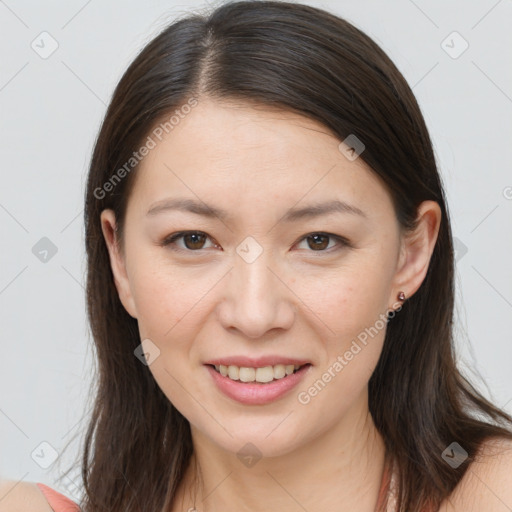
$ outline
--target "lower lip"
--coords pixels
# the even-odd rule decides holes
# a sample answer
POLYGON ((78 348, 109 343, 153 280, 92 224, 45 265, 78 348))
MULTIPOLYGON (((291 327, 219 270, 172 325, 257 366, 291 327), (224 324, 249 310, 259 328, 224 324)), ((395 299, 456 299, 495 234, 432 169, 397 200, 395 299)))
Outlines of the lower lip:
POLYGON ((254 382, 248 383, 233 380, 223 376, 210 365, 206 365, 206 367, 219 389, 226 395, 232 399, 247 405, 261 405, 269 403, 280 398, 294 388, 304 377, 311 367, 311 364, 305 365, 296 372, 285 377, 268 383, 258 383, 254 382))

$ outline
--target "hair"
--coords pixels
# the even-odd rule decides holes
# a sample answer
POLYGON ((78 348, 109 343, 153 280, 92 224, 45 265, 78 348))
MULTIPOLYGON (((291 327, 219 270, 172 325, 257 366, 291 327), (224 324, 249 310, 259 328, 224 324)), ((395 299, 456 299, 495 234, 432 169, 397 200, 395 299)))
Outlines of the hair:
POLYGON ((454 293, 454 251, 447 205, 429 134, 416 99, 403 76, 382 49, 369 37, 346 20, 318 8, 284 1, 239 1, 222 4, 210 12, 190 14, 173 22, 143 48, 119 81, 105 115, 92 155, 85 194, 85 219, 87 266, 87 310, 98 364, 93 406, 81 455, 81 474, 85 491, 80 504, 83 512, 169 510, 193 454, 189 422, 166 397, 147 368, 133 354, 141 342, 136 319, 129 315, 119 300, 100 223, 100 213, 109 207, 116 215, 118 241, 122 241, 124 215, 137 168, 134 156, 156 125, 177 110, 204 98, 233 101, 296 113, 320 122, 341 140, 352 134, 362 141, 366 149, 359 156, 381 180, 390 194, 399 223, 405 231, 414 228, 418 205, 427 199, 438 202, 443 217, 426 277, 417 292, 404 303, 401 311, 388 323, 382 353, 368 384, 369 410, 386 447, 386 464, 393 464, 397 477, 397 510, 411 512, 437 506, 452 493, 485 440, 498 437, 512 439, 512 418, 481 395, 456 367, 453 333, 454 293), (451 442, 458 442, 468 454, 468 459, 455 470, 440 455, 451 442))

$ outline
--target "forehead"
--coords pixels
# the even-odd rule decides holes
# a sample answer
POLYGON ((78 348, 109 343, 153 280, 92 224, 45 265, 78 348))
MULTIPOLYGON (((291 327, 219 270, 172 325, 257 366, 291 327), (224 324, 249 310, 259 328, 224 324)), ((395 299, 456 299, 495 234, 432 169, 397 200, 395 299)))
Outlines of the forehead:
POLYGON ((139 204, 147 204, 174 194, 202 200, 213 199, 208 203, 225 204, 227 209, 244 207, 243 203, 254 203, 271 208, 283 203, 291 206, 303 198, 312 200, 340 198, 357 202, 359 207, 390 207, 390 197, 381 182, 361 159, 351 160, 339 149, 340 141, 328 128, 318 122, 297 114, 264 106, 203 100, 199 100, 198 104, 185 115, 180 116, 175 124, 158 138, 150 134, 155 144, 139 165, 133 192, 139 204))

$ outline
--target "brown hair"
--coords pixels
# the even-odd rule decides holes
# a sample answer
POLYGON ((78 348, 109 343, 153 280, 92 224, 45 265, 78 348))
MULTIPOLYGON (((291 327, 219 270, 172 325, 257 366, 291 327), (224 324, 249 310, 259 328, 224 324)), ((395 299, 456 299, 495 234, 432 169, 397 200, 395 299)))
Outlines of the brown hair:
POLYGON ((267 1, 226 2, 208 14, 191 14, 172 23, 147 45, 128 68, 116 88, 96 142, 89 171, 85 201, 88 315, 95 344, 98 368, 94 406, 86 434, 82 456, 82 476, 85 492, 81 505, 83 512, 169 510, 193 451, 189 423, 166 398, 147 368, 133 354, 140 342, 137 321, 124 310, 116 290, 99 219, 102 209, 113 208, 119 224, 118 236, 122 239, 124 213, 137 166, 127 170, 126 165, 157 123, 194 98, 231 99, 285 109, 321 122, 342 140, 352 133, 367 146, 360 157, 384 182, 392 196, 398 220, 405 230, 413 227, 418 205, 426 199, 439 203, 443 219, 427 275, 419 289, 388 324, 383 351, 369 382, 369 408, 376 426, 385 441, 388 462, 393 460, 398 476, 398 511, 414 512, 427 505, 437 507, 456 487, 484 440, 497 436, 511 438, 512 418, 485 399, 456 368, 452 335, 454 296, 454 255, 449 215, 427 128, 413 93, 398 69, 372 39, 348 22, 321 9, 294 3, 267 1), (467 461, 454 470, 440 455, 451 442, 458 442, 470 456, 467 461))

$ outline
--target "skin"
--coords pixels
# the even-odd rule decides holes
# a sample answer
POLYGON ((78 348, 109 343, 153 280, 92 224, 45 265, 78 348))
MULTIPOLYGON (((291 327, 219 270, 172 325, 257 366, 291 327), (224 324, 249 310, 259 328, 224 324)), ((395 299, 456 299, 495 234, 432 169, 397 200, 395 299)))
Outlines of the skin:
MULTIPOLYGON (((296 391, 272 405, 242 406, 219 394, 208 382, 202 362, 216 355, 279 353, 308 358, 315 365, 301 391, 321 376, 335 357, 345 352, 357 330, 373 325, 379 309, 394 305, 398 289, 410 297, 423 282, 438 231, 440 213, 437 204, 425 201, 418 210, 418 230, 406 236, 399 230, 387 192, 360 160, 348 161, 338 150, 338 141, 320 125, 299 116, 203 101, 144 159, 128 208, 126 236, 122 247, 114 237, 115 218, 110 210, 102 212, 101 221, 120 298, 128 313, 138 319, 142 339, 150 336, 161 352, 148 367, 164 392, 190 422, 195 452, 193 460, 201 466, 204 487, 200 486, 194 503, 192 463, 179 490, 172 511, 243 511, 374 511, 382 472, 384 446, 367 410, 367 384, 382 349, 384 332, 380 332, 308 405, 299 404, 296 391), (154 201, 171 194, 197 198, 227 208, 235 217, 229 225, 183 213, 166 213, 147 220, 145 213, 154 201), (287 208, 329 198, 334 195, 362 208, 368 220, 338 214, 288 225, 278 222, 287 208), (222 250, 182 256, 157 245, 159 238, 185 228, 203 230, 215 238, 222 250), (349 237, 354 247, 337 253, 308 255, 315 250, 299 239, 314 231, 331 232, 349 237), (249 264, 238 256, 234 248, 249 234, 265 248, 259 258, 249 264), (241 464, 235 453, 249 440, 265 455, 251 469, 241 464)), ((451 496, 440 506, 440 512, 504 512, 512 509, 512 442, 502 440, 487 441, 451 496)), ((3 479, 0 483, 0 512, 52 511, 36 483, 3 479)))
MULTIPOLYGON (((291 113, 201 98, 198 105, 142 160, 128 203, 123 244, 115 238, 116 218, 111 210, 102 211, 101 221, 119 297, 129 314, 138 320, 141 340, 149 338, 160 352, 148 368, 167 397, 190 422, 194 447, 194 461, 200 466, 204 485, 197 489, 195 508, 207 512, 227 510, 253 511, 342 510, 374 511, 383 471, 384 445, 368 411, 368 382, 381 354, 386 326, 308 403, 299 403, 297 393, 308 390, 365 329, 375 325, 381 314, 397 307, 397 293, 402 290, 408 299, 417 291, 425 277, 442 217, 437 203, 428 200, 418 207, 418 228, 412 233, 401 232, 388 190, 360 158, 350 161, 338 148, 340 141, 319 123, 291 113), (203 363, 216 356, 286 354, 308 360, 312 365, 305 380, 283 398, 266 405, 242 405, 220 393, 203 363), (187 197, 227 210, 233 219, 206 218, 189 212, 168 210, 146 215, 155 202, 171 197, 187 197), (288 209, 340 198, 365 214, 335 213, 288 223, 281 220, 288 209), (236 248, 249 235, 261 246, 262 253, 250 264, 236 253, 236 248), (178 239, 175 244, 182 252, 158 244, 171 234, 186 230, 205 232, 206 239, 178 239), (242 464, 236 454, 248 441, 257 447, 263 457, 251 468, 242 464), (346 237, 351 245, 343 245, 331 236, 319 250, 306 236, 321 232, 346 237)), ((174 511, 194 508, 191 465, 175 502, 174 511)))

